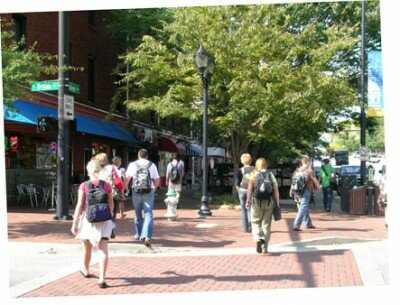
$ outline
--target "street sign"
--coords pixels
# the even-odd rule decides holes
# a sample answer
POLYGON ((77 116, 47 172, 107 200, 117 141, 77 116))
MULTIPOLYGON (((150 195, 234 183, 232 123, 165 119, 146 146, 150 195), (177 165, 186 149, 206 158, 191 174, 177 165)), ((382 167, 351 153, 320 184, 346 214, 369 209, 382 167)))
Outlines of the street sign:
POLYGON ((77 84, 70 82, 69 83, 69 89, 71 93, 79 94, 80 92, 80 86, 77 84))
POLYGON ((368 161, 369 157, 368 158, 369 152, 370 152, 368 148, 364 146, 363 146, 361 147, 360 147, 359 151, 360 161, 368 161))
POLYGON ((35 82, 31 84, 31 91, 57 91, 58 89, 58 80, 53 80, 49 81, 35 82))
POLYGON ((69 95, 64 95, 64 119, 67 120, 74 120, 74 97, 69 95))
MULTIPOLYGON (((59 85, 59 84, 58 80, 48 80, 50 81, 33 82, 31 85, 31 90, 32 92, 36 92, 41 91, 41 92, 46 91, 58 91, 59 85)), ((72 93, 79 94, 80 92, 80 87, 79 85, 72 82, 68 82, 69 90, 72 93)))

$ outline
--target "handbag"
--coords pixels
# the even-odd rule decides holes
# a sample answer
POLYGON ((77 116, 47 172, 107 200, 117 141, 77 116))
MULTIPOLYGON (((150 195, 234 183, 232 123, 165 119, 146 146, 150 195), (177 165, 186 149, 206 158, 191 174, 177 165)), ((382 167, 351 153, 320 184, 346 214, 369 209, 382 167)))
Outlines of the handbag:
POLYGON ((273 214, 274 220, 277 221, 281 220, 282 218, 281 211, 280 207, 278 203, 274 201, 273 214))

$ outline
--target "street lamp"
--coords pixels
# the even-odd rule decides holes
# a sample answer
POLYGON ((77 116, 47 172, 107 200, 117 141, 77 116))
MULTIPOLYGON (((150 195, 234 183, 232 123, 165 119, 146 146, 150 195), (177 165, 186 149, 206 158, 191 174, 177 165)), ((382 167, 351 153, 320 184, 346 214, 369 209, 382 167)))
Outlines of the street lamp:
POLYGON ((196 54, 195 61, 201 75, 202 84, 203 90, 203 143, 202 147, 203 151, 202 165, 203 169, 202 195, 201 202, 201 207, 198 213, 200 217, 212 216, 212 213, 209 208, 208 203, 207 191, 208 173, 208 153, 207 134, 208 116, 207 112, 208 94, 208 88, 212 75, 214 71, 214 61, 210 55, 206 52, 202 45, 200 46, 196 54))

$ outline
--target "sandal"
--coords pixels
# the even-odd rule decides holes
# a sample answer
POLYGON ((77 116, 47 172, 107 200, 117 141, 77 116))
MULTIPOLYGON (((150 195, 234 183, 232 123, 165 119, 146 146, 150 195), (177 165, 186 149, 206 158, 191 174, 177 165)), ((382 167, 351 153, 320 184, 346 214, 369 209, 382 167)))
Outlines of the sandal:
POLYGON ((91 276, 91 274, 89 273, 85 273, 81 270, 79 270, 80 274, 85 278, 90 278, 91 276))
POLYGON ((109 287, 106 282, 100 282, 102 283, 98 283, 99 288, 103 289, 109 287))

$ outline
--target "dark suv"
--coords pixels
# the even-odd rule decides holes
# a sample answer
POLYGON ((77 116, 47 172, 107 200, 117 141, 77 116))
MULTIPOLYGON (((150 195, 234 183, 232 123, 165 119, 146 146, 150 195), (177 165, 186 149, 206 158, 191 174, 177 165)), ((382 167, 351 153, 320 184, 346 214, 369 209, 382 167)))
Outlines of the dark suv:
POLYGON ((342 165, 340 168, 339 173, 338 171, 336 186, 337 184, 337 192, 339 196, 340 194, 340 189, 341 181, 344 176, 356 176, 357 182, 357 186, 360 186, 361 184, 361 169, 360 165, 342 165))

